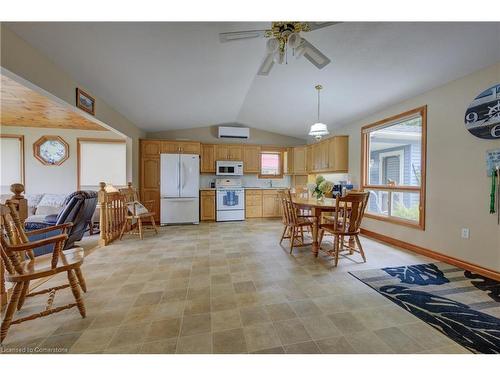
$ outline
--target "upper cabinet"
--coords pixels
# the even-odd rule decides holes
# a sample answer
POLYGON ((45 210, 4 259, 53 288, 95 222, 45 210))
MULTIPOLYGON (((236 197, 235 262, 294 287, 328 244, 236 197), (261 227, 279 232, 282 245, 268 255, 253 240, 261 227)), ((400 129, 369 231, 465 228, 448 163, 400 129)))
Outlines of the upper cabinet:
POLYGON ((248 145, 243 147, 243 163, 244 173, 260 173, 261 147, 252 145, 248 145))
POLYGON ((349 152, 348 145, 349 136, 337 136, 329 139, 328 162, 328 168, 334 171, 348 173, 348 156, 349 152))
POLYGON ((194 154, 200 154, 200 142, 174 141, 161 141, 161 153, 171 153, 194 154))
POLYGON ((141 140, 141 153, 143 157, 159 157, 160 152, 161 142, 160 141, 150 140, 141 140))
POLYGON ((303 174, 307 173, 306 160, 307 151, 307 147, 305 146, 300 146, 298 147, 294 147, 293 150, 293 170, 294 174, 299 174, 303 173, 303 174))
POLYGON ((216 151, 215 153, 216 157, 216 161, 222 160, 241 161, 243 160, 243 145, 230 145, 220 144, 215 146, 216 151))
POLYGON ((201 159, 200 172, 203 173, 215 173, 216 170, 215 165, 215 150, 216 146, 212 144, 202 144, 201 147, 201 159))

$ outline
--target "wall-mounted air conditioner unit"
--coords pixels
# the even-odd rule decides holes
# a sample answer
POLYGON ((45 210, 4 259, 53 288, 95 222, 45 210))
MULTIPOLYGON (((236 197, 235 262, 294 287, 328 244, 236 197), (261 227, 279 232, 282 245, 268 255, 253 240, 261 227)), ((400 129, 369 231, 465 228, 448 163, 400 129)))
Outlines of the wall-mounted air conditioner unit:
POLYGON ((249 128, 239 127, 229 127, 219 126, 218 129, 218 138, 230 138, 245 139, 249 139, 250 134, 250 130, 249 128))

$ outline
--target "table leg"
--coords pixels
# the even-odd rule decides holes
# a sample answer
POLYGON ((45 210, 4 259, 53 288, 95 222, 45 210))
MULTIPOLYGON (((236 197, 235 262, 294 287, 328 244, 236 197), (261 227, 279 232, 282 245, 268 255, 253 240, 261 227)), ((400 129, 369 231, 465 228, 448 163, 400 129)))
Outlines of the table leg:
POLYGON ((313 208, 313 214, 316 218, 315 222, 313 224, 313 230, 312 237, 313 241, 312 248, 313 255, 316 257, 318 256, 320 244, 319 243, 319 228, 321 216, 321 210, 317 209, 318 208, 313 208))

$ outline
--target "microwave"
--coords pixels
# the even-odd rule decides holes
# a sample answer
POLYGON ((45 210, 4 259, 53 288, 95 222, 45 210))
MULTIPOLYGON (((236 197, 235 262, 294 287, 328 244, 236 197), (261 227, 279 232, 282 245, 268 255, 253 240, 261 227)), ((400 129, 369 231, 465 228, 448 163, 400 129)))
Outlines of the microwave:
POLYGON ((242 176, 243 174, 243 162, 241 161, 216 161, 216 175, 223 176, 242 176))

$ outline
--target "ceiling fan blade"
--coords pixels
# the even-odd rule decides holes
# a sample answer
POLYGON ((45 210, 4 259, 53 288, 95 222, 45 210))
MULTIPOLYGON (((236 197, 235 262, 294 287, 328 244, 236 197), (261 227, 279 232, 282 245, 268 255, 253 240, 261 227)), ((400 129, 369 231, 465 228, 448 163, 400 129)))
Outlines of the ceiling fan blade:
POLYGON ((269 75, 269 73, 272 68, 274 64, 273 53, 269 53, 271 54, 267 54, 258 71, 258 75, 265 76, 269 75))
POLYGON ((335 25, 336 24, 343 23, 341 22, 303 22, 308 26, 309 30, 307 31, 313 31, 322 28, 335 25))
POLYGON ((303 56, 306 58, 314 65, 319 69, 323 68, 331 62, 331 60, 315 47, 305 39, 302 37, 304 51, 303 56))
POLYGON ((266 33, 266 30, 250 30, 248 31, 228 32, 219 34, 220 42, 224 43, 227 42, 238 40, 250 39, 257 38, 261 38, 265 37, 266 33))

